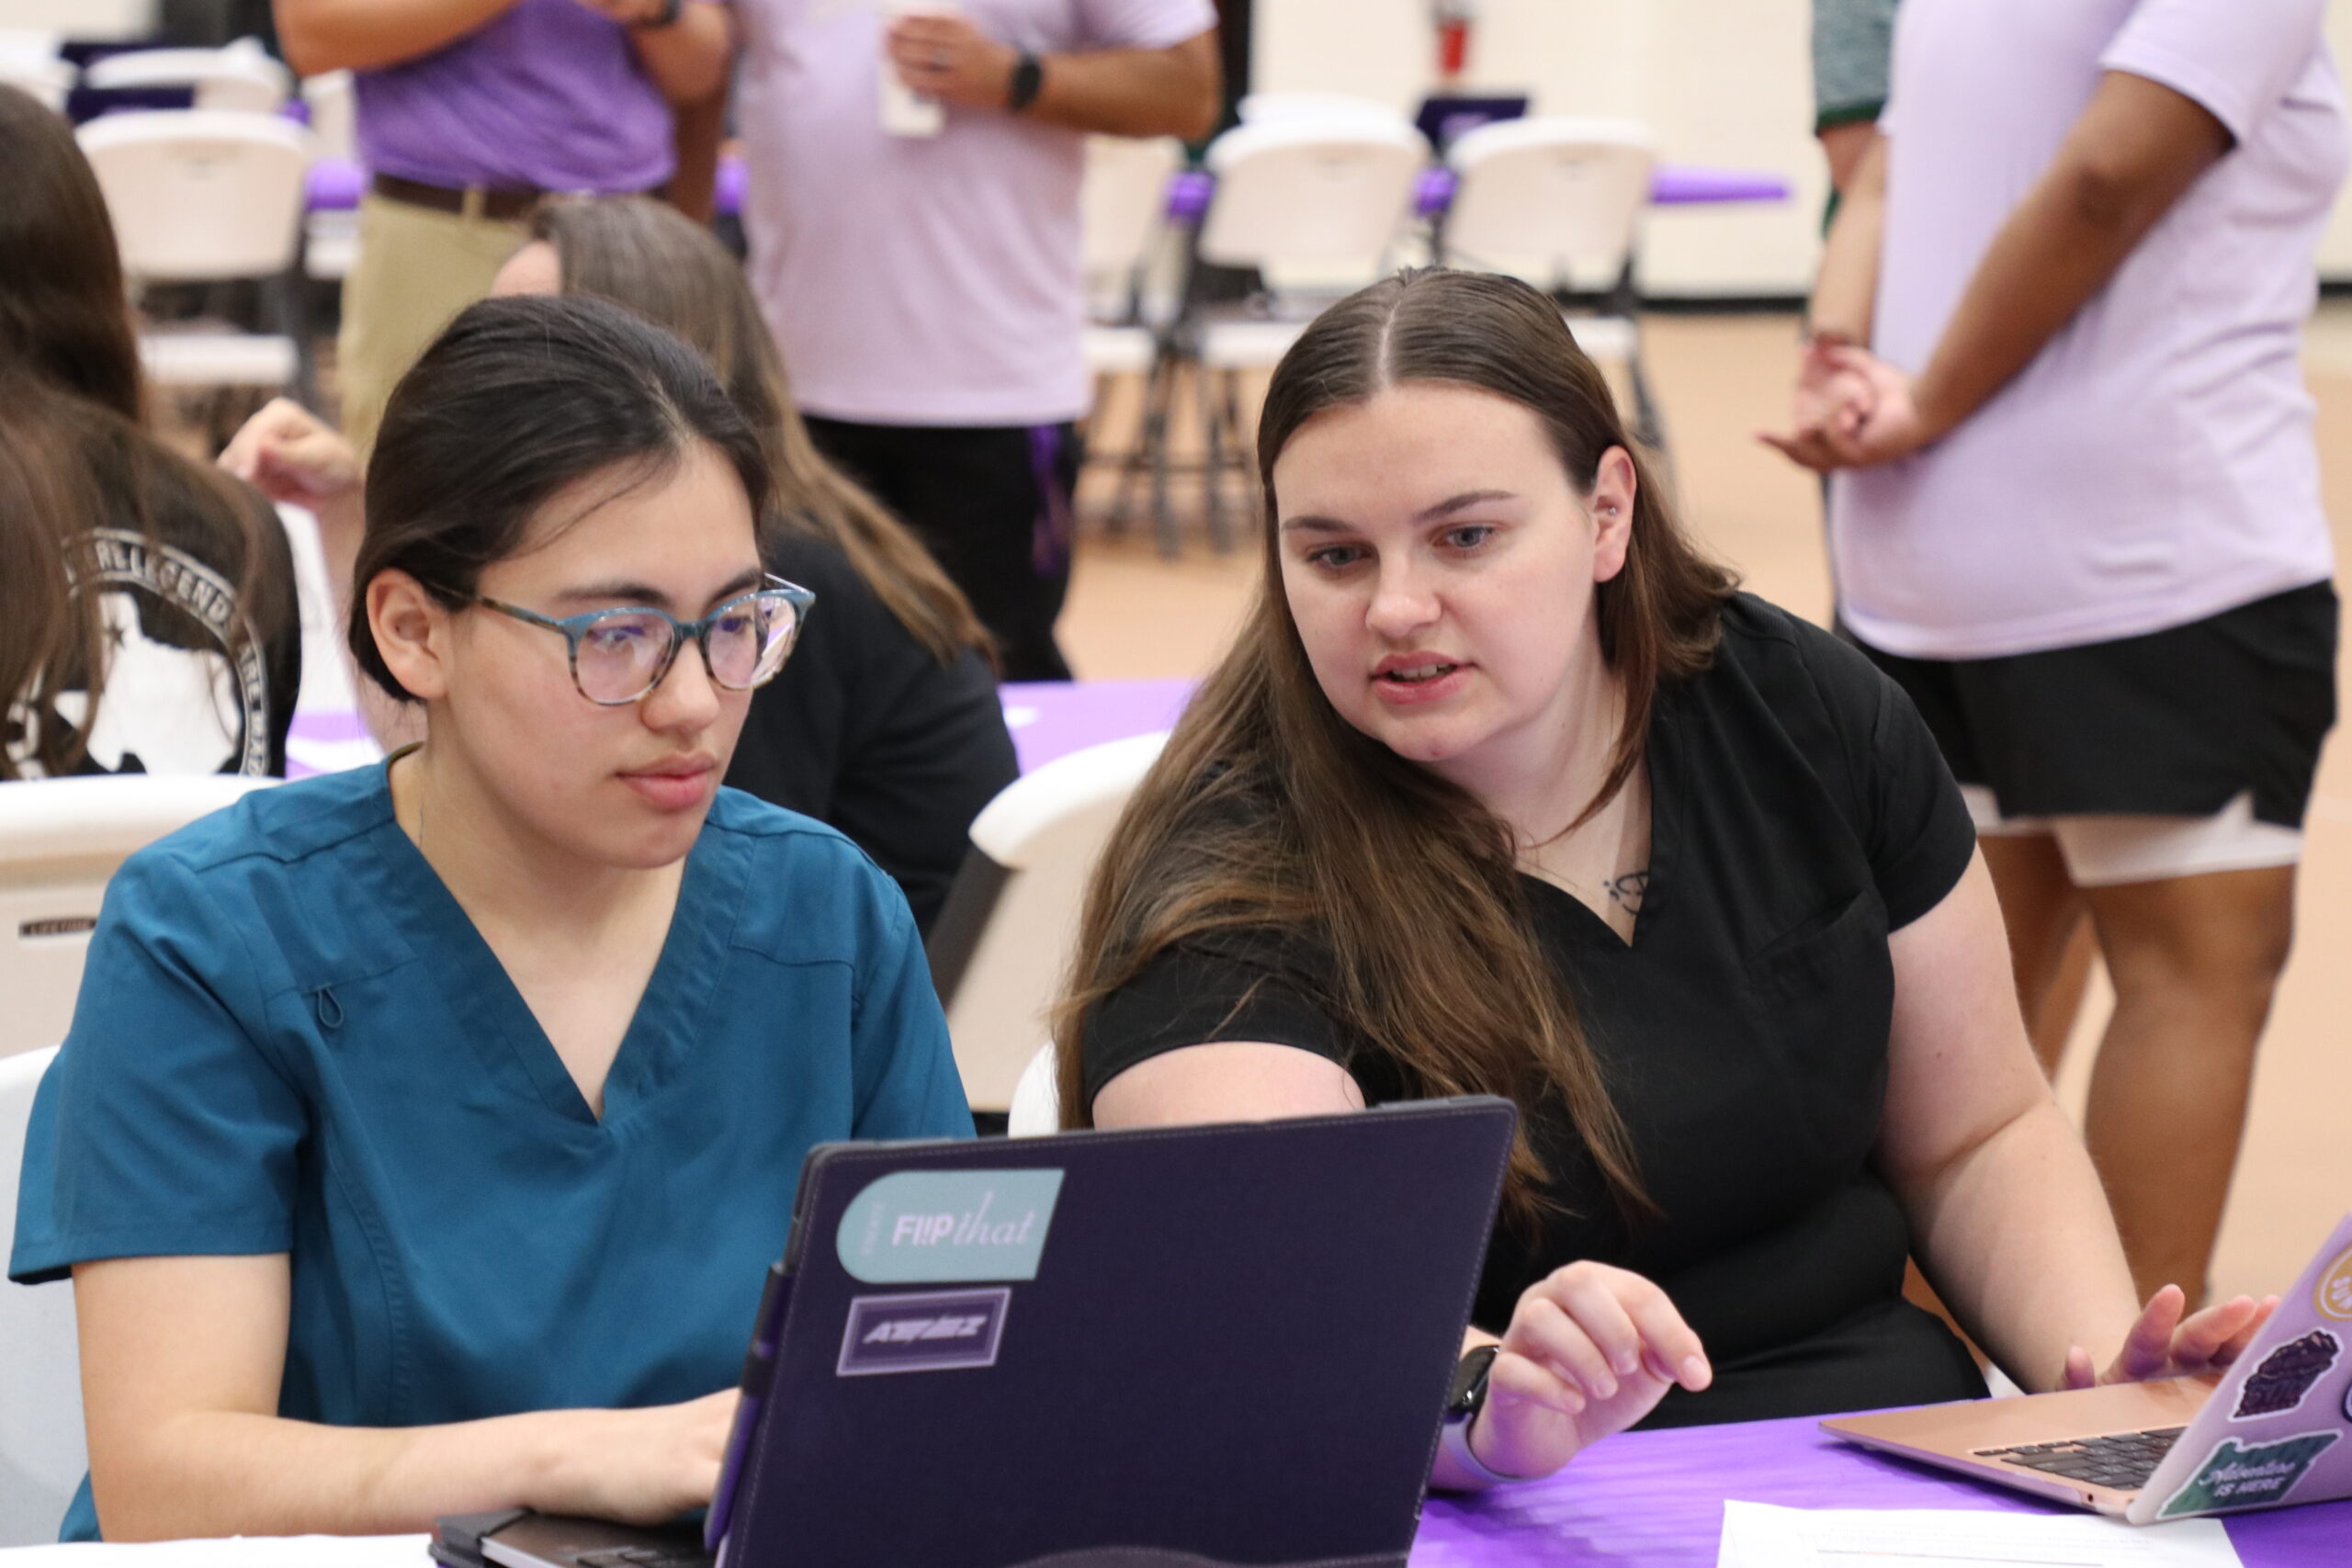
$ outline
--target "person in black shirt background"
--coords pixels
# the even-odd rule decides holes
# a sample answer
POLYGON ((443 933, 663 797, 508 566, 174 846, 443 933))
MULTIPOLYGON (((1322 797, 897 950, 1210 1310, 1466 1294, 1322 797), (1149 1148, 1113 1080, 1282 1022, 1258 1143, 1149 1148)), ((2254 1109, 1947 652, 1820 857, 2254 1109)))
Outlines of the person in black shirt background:
POLYGON ((300 672, 300 647, 291 554, 279 523, 261 496, 164 446, 144 426, 142 374, 118 249, 101 190, 67 123, 28 95, 0 85, 0 167, 8 171, 0 202, 0 780, 117 773, 282 774, 300 672))
POLYGON ((1543 294, 1510 279, 1432 269, 1374 285, 1318 318, 1275 372, 1259 434, 1269 526, 1262 592, 1240 638, 1191 705, 1097 867, 1056 1033, 1066 1122, 1124 1126, 1334 1111, 1393 1100, 1483 1091, 1512 1098, 1522 1117, 1464 1354, 1492 1358, 1484 1407, 1449 1438, 1436 1483, 1463 1487, 1552 1472, 1589 1443, 1634 1423, 1737 1420, 1982 1395, 1984 1384, 1958 1338, 1900 1296, 1906 1252, 1997 1362, 2030 1388, 2199 1371, 2234 1357, 2273 1305, 2241 1297, 2189 1317, 2174 1286, 2140 1309, 2098 1180, 2025 1043, 1998 913, 1958 794, 1917 715, 1884 677, 1829 635, 1746 594, 1686 541, 1628 442, 1606 386, 1543 294))
MULTIPOLYGON (((551 202, 534 218, 532 241, 501 271, 492 293, 588 293, 622 304, 669 329, 706 355, 764 444, 776 481, 780 527, 773 531, 768 570, 818 594, 786 673, 756 692, 725 783, 840 829, 901 886, 921 929, 928 931, 967 852, 970 821, 1020 771, 999 699, 989 639, 964 597, 909 531, 815 451, 792 404, 784 367, 738 264, 715 236, 666 206, 642 197, 551 202)), ((317 510, 337 581, 345 581, 359 534, 357 468, 346 443, 295 405, 280 400, 255 416, 223 455, 223 463, 274 494, 317 510)), ((370 723, 388 745, 407 738, 397 712, 370 710, 370 723)))

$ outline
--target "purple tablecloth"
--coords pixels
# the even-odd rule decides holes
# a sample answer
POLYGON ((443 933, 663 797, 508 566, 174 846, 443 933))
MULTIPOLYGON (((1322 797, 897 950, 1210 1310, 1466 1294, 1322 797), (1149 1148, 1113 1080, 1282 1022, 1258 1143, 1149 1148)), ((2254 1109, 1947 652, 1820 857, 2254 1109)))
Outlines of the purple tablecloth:
MULTIPOLYGON (((1498 1568, 1506 1563, 1640 1564, 1642 1568, 1712 1568, 1716 1561, 1724 1498, 1799 1507, 2003 1509, 2038 1512, 2042 1506, 2004 1491, 1844 1445, 1822 1435, 1812 1418, 1800 1419, 1623 1435, 1598 1445, 1552 1480, 1461 1501, 1435 1497, 1427 1506, 1411 1561, 1414 1568, 1498 1568)), ((2246 1568, 2314 1568, 2352 1563, 2352 1501, 2245 1515, 2228 1520, 2229 1534, 2246 1568)))
POLYGON ((1046 762, 1089 746, 1167 728, 1172 725, 1191 694, 1194 682, 1186 680, 1006 683, 1001 690, 1007 721, 1024 775, 1046 762))

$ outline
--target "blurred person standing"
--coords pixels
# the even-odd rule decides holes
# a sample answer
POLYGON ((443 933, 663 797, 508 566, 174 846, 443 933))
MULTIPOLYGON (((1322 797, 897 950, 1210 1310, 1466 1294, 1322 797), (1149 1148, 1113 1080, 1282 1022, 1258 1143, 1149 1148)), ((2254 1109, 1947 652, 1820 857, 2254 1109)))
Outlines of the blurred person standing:
POLYGON ((1904 0, 1882 136, 1858 164, 1824 261, 1792 434, 1767 438, 1807 467, 1837 471, 1831 536, 1842 617, 1866 650, 1914 697, 1968 797, 1999 893, 2030 1026, 2052 996, 2070 936, 2087 915, 2118 996, 2095 1070, 2086 1132, 2139 1280, 2204 1280, 2243 1127, 2255 1053, 2291 941, 2295 873, 2320 745, 2334 718, 2337 600, 2298 337, 2315 294, 2313 252, 2347 162, 2343 93, 2322 37, 2324 0, 1904 0))
POLYGON ((734 0, 746 49, 738 110, 751 180, 744 215, 753 283, 796 380, 799 404, 817 446, 912 526, 968 598, 999 645, 1007 679, 1067 679, 1053 627, 1067 589, 1078 452, 1075 428, 1091 392, 1080 345, 1084 315, 1079 205, 1085 134, 1205 136, 1221 106, 1215 11, 1208 0, 974 0, 965 8, 839 0, 734 0))
POLYGON ((345 68, 355 71, 360 155, 372 178, 360 209, 360 254, 345 284, 338 361, 345 431, 364 455, 393 384, 457 310, 485 295, 499 268, 527 239, 524 220, 546 192, 638 193, 660 189, 673 174, 672 105, 707 98, 723 87, 731 37, 725 7, 709 0, 274 0, 287 62, 304 75, 345 68))

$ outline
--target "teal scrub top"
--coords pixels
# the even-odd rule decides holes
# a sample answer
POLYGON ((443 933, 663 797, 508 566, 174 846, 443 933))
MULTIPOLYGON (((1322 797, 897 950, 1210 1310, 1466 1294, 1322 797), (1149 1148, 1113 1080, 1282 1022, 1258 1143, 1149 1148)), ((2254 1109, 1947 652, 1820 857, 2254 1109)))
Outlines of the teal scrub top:
MULTIPOLYGON (((290 1254, 291 1311, 279 1414, 347 1427, 406 1427, 560 1407, 634 1407, 686 1400, 729 1386, 741 1363, 767 1265, 782 1255, 804 1153, 820 1140, 970 1136, 971 1122, 920 942, 899 890, 846 839, 823 825, 722 788, 688 859, 665 947, 610 1069, 599 1121, 488 945, 395 819, 381 766, 263 790, 130 858, 108 886, 68 1039, 40 1089, 28 1135, 11 1276, 25 1284, 63 1278, 74 1262, 132 1256, 290 1254)), ((96 1538, 86 1481, 65 1522, 65 1540, 96 1538)))

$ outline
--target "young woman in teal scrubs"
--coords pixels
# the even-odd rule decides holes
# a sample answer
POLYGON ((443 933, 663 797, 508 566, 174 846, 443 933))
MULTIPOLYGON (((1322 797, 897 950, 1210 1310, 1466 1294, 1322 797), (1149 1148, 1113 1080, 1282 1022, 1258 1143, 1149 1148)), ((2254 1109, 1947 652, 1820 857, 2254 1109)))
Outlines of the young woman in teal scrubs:
POLYGON ((718 787, 751 694, 787 654, 808 596, 760 570, 767 478, 758 440, 695 353, 619 308, 570 297, 488 301, 461 314, 395 393, 370 469, 350 638, 360 666, 390 694, 423 705, 429 739, 382 766, 264 791, 130 859, 110 886, 73 1028, 34 1111, 11 1276, 74 1280, 92 1471, 65 1533, 116 1539, 421 1530, 438 1514, 516 1505, 650 1521, 704 1504, 712 1490, 763 1269, 783 1248, 803 1153, 819 1140, 969 1134, 971 1124, 906 903, 890 881, 835 831, 718 787))

